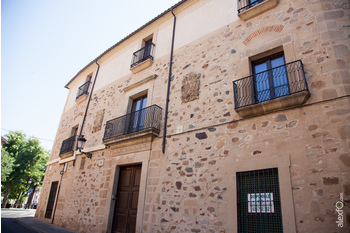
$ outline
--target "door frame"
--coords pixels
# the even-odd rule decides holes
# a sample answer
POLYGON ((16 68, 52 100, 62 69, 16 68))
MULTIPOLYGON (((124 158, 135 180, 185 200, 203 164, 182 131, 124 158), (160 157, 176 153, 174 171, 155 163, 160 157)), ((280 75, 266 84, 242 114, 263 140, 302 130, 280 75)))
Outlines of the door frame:
MULTIPOLYGON (((117 188, 116 193, 111 194, 113 195, 119 199, 121 198, 119 197, 121 196, 117 195, 119 191, 118 189, 121 176, 121 170, 124 168, 130 168, 134 170, 136 168, 134 167, 139 167, 141 169, 140 178, 140 182, 141 180, 142 168, 142 164, 133 164, 131 165, 119 166, 115 169, 118 169, 119 171, 117 183, 117 188)), ((116 220, 116 216, 115 216, 117 212, 116 213, 117 204, 117 200, 115 200, 113 206, 114 204, 114 208, 112 222, 112 231, 116 220)), ((139 185, 138 193, 137 197, 139 198, 139 191, 140 187, 139 185)), ((130 215, 128 212, 127 219, 129 220, 130 215)), ((130 176, 134 179, 130 181, 133 182, 135 178, 136 177, 130 176)), ((130 207, 129 205, 130 203, 126 205, 129 207, 130 207)), ((135 223, 135 230, 136 228, 136 221, 135 223)), ((129 224, 127 224, 127 228, 128 228, 129 224)), ((137 205, 137 209, 138 211, 138 207, 137 205)), ((129 200, 128 200, 129 202, 131 201, 129 200)))
POLYGON ((118 184, 120 172, 120 168, 124 166, 141 165, 141 177, 139 193, 138 202, 137 214, 136 225, 136 232, 142 232, 143 221, 145 205, 146 195, 146 185, 148 177, 149 161, 151 151, 147 150, 134 153, 130 156, 126 156, 115 154, 113 152, 113 147, 111 147, 111 155, 114 161, 111 167, 112 169, 111 179, 112 183, 112 189, 106 205, 109 205, 109 212, 107 224, 107 232, 112 232, 115 204, 116 204, 115 200, 112 200, 112 195, 117 193, 118 184))

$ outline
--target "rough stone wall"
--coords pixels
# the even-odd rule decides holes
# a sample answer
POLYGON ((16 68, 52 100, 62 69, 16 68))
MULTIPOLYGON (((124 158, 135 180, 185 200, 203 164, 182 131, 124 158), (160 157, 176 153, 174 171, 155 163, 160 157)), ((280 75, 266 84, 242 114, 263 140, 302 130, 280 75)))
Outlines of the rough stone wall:
POLYGON ((312 232, 317 229, 322 232, 332 232, 337 230, 336 224, 337 216, 335 209, 335 203, 339 200, 340 192, 349 197, 349 178, 348 174, 349 164, 345 158, 349 156, 348 143, 341 138, 349 138, 348 126, 343 123, 350 115, 348 109, 349 100, 344 99, 338 102, 334 101, 324 104, 319 104, 298 109, 269 114, 263 117, 249 119, 193 131, 189 133, 178 134, 168 138, 169 143, 167 156, 163 158, 162 177, 158 201, 153 202, 153 211, 144 214, 157 216, 144 228, 148 232, 160 231, 158 232, 232 232, 232 218, 236 217, 229 214, 229 208, 235 206, 229 202, 234 194, 232 186, 234 173, 232 169, 235 162, 244 161, 254 164, 254 159, 274 156, 287 155, 291 158, 291 175, 297 227, 298 232, 312 232), (319 116, 316 120, 313 116, 316 111, 319 116), (323 121, 326 117, 331 121, 323 121))
MULTIPOLYGON (((335 204, 342 193, 347 201, 350 195, 349 169, 350 165, 350 147, 349 74, 349 4, 344 1, 294 1, 280 0, 277 7, 248 21, 237 21, 175 51, 168 117, 168 134, 165 154, 161 153, 162 141, 160 137, 153 140, 149 163, 142 168, 148 169, 144 212, 142 214, 142 232, 235 232, 233 209, 237 208, 234 202, 235 163, 245 161, 254 165, 254 160, 288 156, 291 162, 290 173, 297 232, 346 232, 346 228, 336 228, 335 204), (249 67, 244 66, 243 58, 251 56, 254 51, 268 49, 265 45, 272 41, 282 41, 280 45, 288 45, 289 50, 284 52, 303 61, 311 97, 302 107, 279 111, 261 116, 242 118, 235 112, 232 81, 245 77, 249 67), (190 74, 200 74, 199 82, 194 85, 188 102, 183 100, 183 90, 187 88, 185 78, 190 74)), ((67 172, 64 173, 54 223, 79 232, 106 232, 108 215, 111 207, 110 197, 112 192, 115 168, 121 161, 134 157, 134 153, 114 156, 108 148, 93 153, 92 161, 79 154, 75 163, 69 161, 67 172), (103 159, 103 166, 98 164, 103 159)), ((89 140, 86 147, 101 146, 106 121, 126 114, 128 95, 123 89, 153 74, 158 75, 153 84, 153 89, 149 96, 151 104, 162 106, 164 114, 169 56, 156 60, 150 68, 131 76, 121 78, 107 86, 94 92, 84 127, 83 133, 89 140)), ((62 141, 69 137, 71 128, 81 123, 86 105, 84 101, 63 114, 50 160, 57 158, 62 141)), ((62 165, 55 163, 46 172, 42 193, 36 216, 43 218, 52 181, 59 181, 62 165)), ((350 213, 346 203, 344 223, 349 227, 350 213)))
MULTIPOLYGON (((340 200, 340 195, 349 196, 349 126, 349 100, 341 97, 349 94, 349 74, 348 70, 349 54, 348 4, 342 1, 327 2, 323 1, 280 1, 279 5, 268 14, 264 14, 246 22, 239 21, 224 28, 175 52, 174 65, 174 77, 171 86, 168 126, 167 151, 162 160, 160 187, 160 196, 155 196, 148 202, 151 211, 145 212, 144 227, 145 232, 230 232, 234 229, 231 223, 234 216, 230 215, 229 202, 232 195, 233 173, 229 166, 236 162, 247 160, 254 164, 254 158, 265 158, 281 155, 288 155, 291 159, 291 175, 297 227, 298 232, 333 231, 342 232, 347 230, 336 227, 337 214, 335 210, 335 203, 340 200), (240 59, 255 47, 264 47, 264 42, 279 38, 292 37, 292 48, 295 59, 303 60, 311 97, 304 107, 247 119, 243 119, 235 113, 231 81, 244 77, 240 59), (201 73, 199 98, 187 103, 182 100, 183 81, 187 75, 196 72, 201 73), (185 132, 177 133, 179 125, 185 132), (264 31, 263 35, 257 34, 258 30, 264 31)), ((343 220, 349 225, 350 216, 348 208, 343 220)))
POLYGON ((108 207, 106 209, 107 193, 111 188, 111 175, 112 169, 111 164, 111 160, 105 157, 103 152, 97 152, 93 154, 94 159, 92 160, 82 157, 77 160, 75 167, 69 167, 70 171, 65 173, 67 176, 62 183, 62 190, 60 194, 62 198, 58 201, 56 222, 55 223, 64 227, 81 232, 102 232, 106 229, 103 225, 106 217, 106 211, 108 214, 108 207), (103 160, 103 166, 99 165, 99 160, 103 160))
POLYGON ((60 171, 62 170, 62 166, 59 166, 58 163, 53 163, 55 164, 49 165, 47 166, 44 179, 42 186, 40 197, 35 215, 37 217, 45 220, 51 223, 50 219, 44 219, 48 199, 52 182, 61 180, 60 179, 60 171))

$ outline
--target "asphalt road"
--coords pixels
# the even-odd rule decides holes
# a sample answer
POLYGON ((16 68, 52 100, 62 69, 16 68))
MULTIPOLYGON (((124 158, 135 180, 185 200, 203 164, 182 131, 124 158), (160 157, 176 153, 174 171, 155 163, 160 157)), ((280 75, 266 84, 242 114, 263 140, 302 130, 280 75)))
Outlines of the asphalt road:
POLYGON ((1 209, 1 233, 38 233, 38 232, 34 230, 29 228, 17 221, 16 222, 16 218, 31 217, 35 216, 35 210, 14 209, 1 209))

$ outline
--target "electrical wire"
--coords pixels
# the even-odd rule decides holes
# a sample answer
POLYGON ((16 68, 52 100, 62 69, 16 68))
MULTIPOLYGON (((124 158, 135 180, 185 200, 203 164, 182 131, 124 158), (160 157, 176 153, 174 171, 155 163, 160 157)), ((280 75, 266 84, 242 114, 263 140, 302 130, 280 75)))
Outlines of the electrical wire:
MULTIPOLYGON (((30 137, 45 141, 49 141, 53 142, 55 140, 41 138, 34 136, 26 136, 27 138, 31 138, 30 137)), ((14 131, 2 128, 0 129, 3 130, 10 132, 16 132, 14 131)))

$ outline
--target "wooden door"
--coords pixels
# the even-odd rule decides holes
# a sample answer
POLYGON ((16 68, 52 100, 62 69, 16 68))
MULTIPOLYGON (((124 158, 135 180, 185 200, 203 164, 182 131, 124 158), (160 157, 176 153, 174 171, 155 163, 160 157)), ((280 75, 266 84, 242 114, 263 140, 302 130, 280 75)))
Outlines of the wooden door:
POLYGON ((114 214, 112 233, 132 233, 136 231, 136 221, 138 200, 140 183, 141 173, 141 165, 136 165, 134 166, 120 167, 120 172, 116 197, 117 197, 114 214))

